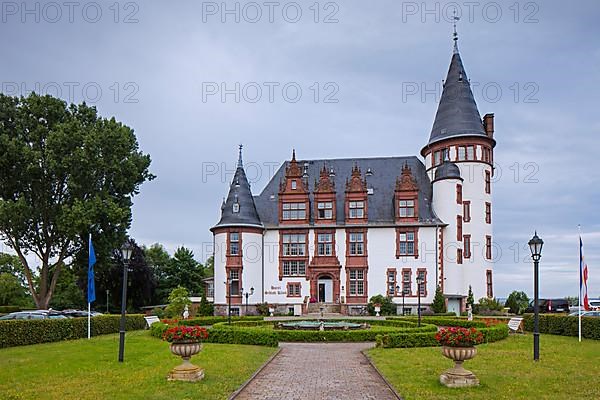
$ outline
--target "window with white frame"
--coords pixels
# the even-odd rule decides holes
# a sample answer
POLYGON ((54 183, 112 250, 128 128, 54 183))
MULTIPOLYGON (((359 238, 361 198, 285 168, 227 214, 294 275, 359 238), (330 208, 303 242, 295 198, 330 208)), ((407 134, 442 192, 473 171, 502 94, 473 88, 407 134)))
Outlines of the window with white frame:
POLYGON ((318 218, 321 219, 332 219, 333 217, 333 202, 318 202, 317 204, 318 214, 318 218))
POLYGON ((350 201, 349 204, 349 218, 364 218, 364 201, 350 201))
POLYGON ((415 215, 415 201, 413 200, 399 200, 399 216, 402 218, 410 217, 414 217, 415 215))
POLYGON ((360 296, 365 295, 365 283, 364 281, 365 277, 365 273, 364 269, 349 269, 349 296, 360 296))
POLYGON ((233 269, 229 271, 229 283, 230 295, 233 296, 239 296, 240 294, 240 271, 236 269, 233 269))
POLYGON ((364 255, 364 232, 349 232, 349 255, 364 255))
POLYGON ((304 256, 306 253, 306 234, 282 234, 283 256, 304 256))
POLYGON ((283 220, 301 220, 306 219, 306 203, 302 202, 303 203, 283 203, 282 208, 283 208, 282 213, 283 220))
POLYGON ((399 232, 399 255, 415 255, 415 232, 411 231, 406 231, 404 232, 399 232))
POLYGON ((411 271, 409 270, 403 270, 402 273, 402 289, 406 297, 411 295, 411 271))
POLYGON ((333 253, 333 235, 330 233, 318 233, 317 236, 317 252, 319 256, 331 256, 333 253))
POLYGON ((387 295, 391 297, 395 296, 396 290, 396 271, 395 269, 391 269, 387 271, 387 295))
POLYGON ((306 268, 305 261, 297 260, 299 261, 293 260, 288 261, 283 261, 282 264, 283 276, 302 276, 306 275, 306 268))
POLYGON ((229 235, 229 242, 230 248, 229 246, 230 251, 229 254, 235 256, 239 255, 239 233, 237 232, 230 232, 229 235))

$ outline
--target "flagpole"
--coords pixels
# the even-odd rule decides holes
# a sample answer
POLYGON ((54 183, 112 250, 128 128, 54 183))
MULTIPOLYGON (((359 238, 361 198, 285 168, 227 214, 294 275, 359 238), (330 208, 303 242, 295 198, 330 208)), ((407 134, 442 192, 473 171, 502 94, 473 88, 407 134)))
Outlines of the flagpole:
POLYGON ((580 254, 579 277, 579 284, 578 307, 578 339, 580 343, 582 339, 581 334, 581 325, 582 309, 581 311, 582 303, 581 295, 582 293, 582 265, 583 261, 581 231, 581 226, 582 225, 578 224, 579 237, 580 241, 580 254))
MULTIPOLYGON (((88 336, 87 334, 88 340, 89 340, 91 336, 91 304, 88 300, 88 336)), ((92 235, 90 231, 89 236, 88 246, 91 246, 92 235)), ((88 262, 89 260, 90 254, 90 250, 88 247, 88 262)), ((88 282, 88 292, 89 290, 89 280, 88 282)), ((88 268, 89 270, 89 266, 88 264, 88 268)))

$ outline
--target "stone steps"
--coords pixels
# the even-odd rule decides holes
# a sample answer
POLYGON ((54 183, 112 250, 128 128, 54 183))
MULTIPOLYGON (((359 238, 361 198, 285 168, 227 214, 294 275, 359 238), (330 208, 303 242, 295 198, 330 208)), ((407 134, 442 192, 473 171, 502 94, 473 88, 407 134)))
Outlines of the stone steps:
POLYGON ((321 307, 323 308, 322 312, 325 314, 341 314, 341 304, 325 303, 309 303, 308 306, 308 311, 307 309, 308 314, 321 314, 321 307))

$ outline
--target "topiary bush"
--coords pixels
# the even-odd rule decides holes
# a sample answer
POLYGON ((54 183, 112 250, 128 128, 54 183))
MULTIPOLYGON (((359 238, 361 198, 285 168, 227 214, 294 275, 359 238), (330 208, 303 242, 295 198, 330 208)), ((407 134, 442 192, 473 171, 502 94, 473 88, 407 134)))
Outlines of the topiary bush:
MULTIPOLYGON (((539 323, 540 333, 568 336, 578 336, 578 316, 573 316, 550 314, 539 314, 539 323)), ((590 339, 600 340, 600 318, 596 317, 582 317, 582 337, 590 339)), ((534 319, 534 314, 524 314, 524 329, 528 331, 533 331, 534 319)))
MULTIPOLYGON (((70 319, 51 319, 29 320, 8 320, 0 321, 0 348, 26 345, 83 338, 87 337, 87 318, 74 318, 70 319)), ((94 336, 119 332, 120 316, 116 315, 104 315, 91 318, 91 335, 94 336)), ((137 330, 144 329, 146 324, 144 319, 144 315, 128 315, 126 318, 126 330, 137 330)))

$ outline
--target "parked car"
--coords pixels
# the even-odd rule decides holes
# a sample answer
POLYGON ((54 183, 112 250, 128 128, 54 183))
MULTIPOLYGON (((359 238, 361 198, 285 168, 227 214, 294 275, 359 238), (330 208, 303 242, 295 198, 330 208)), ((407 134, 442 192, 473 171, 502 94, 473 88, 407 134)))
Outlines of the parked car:
POLYGON ((600 317, 600 311, 585 311, 583 310, 579 312, 578 311, 572 312, 568 315, 571 316, 575 316, 575 317, 579 316, 579 313, 581 313, 581 316, 584 317, 600 317))
MULTIPOLYGON (((565 299, 539 299, 539 313, 558 313, 569 312, 569 302, 565 299)), ((531 301, 529 305, 525 311, 525 313, 534 313, 533 301, 531 301)))
POLYGON ((14 312, 6 315, 0 318, 0 320, 25 320, 36 319, 63 319, 67 318, 67 317, 58 312, 45 310, 34 310, 32 311, 28 311, 14 312))
MULTIPOLYGON (((63 316, 64 315, 69 318, 88 317, 88 311, 77 310, 73 309, 67 309, 69 310, 64 310, 60 312, 63 316)), ((92 317, 100 315, 104 315, 103 314, 95 311, 91 311, 90 314, 92 317)))
POLYGON ((600 310, 600 299, 589 299, 589 304, 592 310, 600 310))

